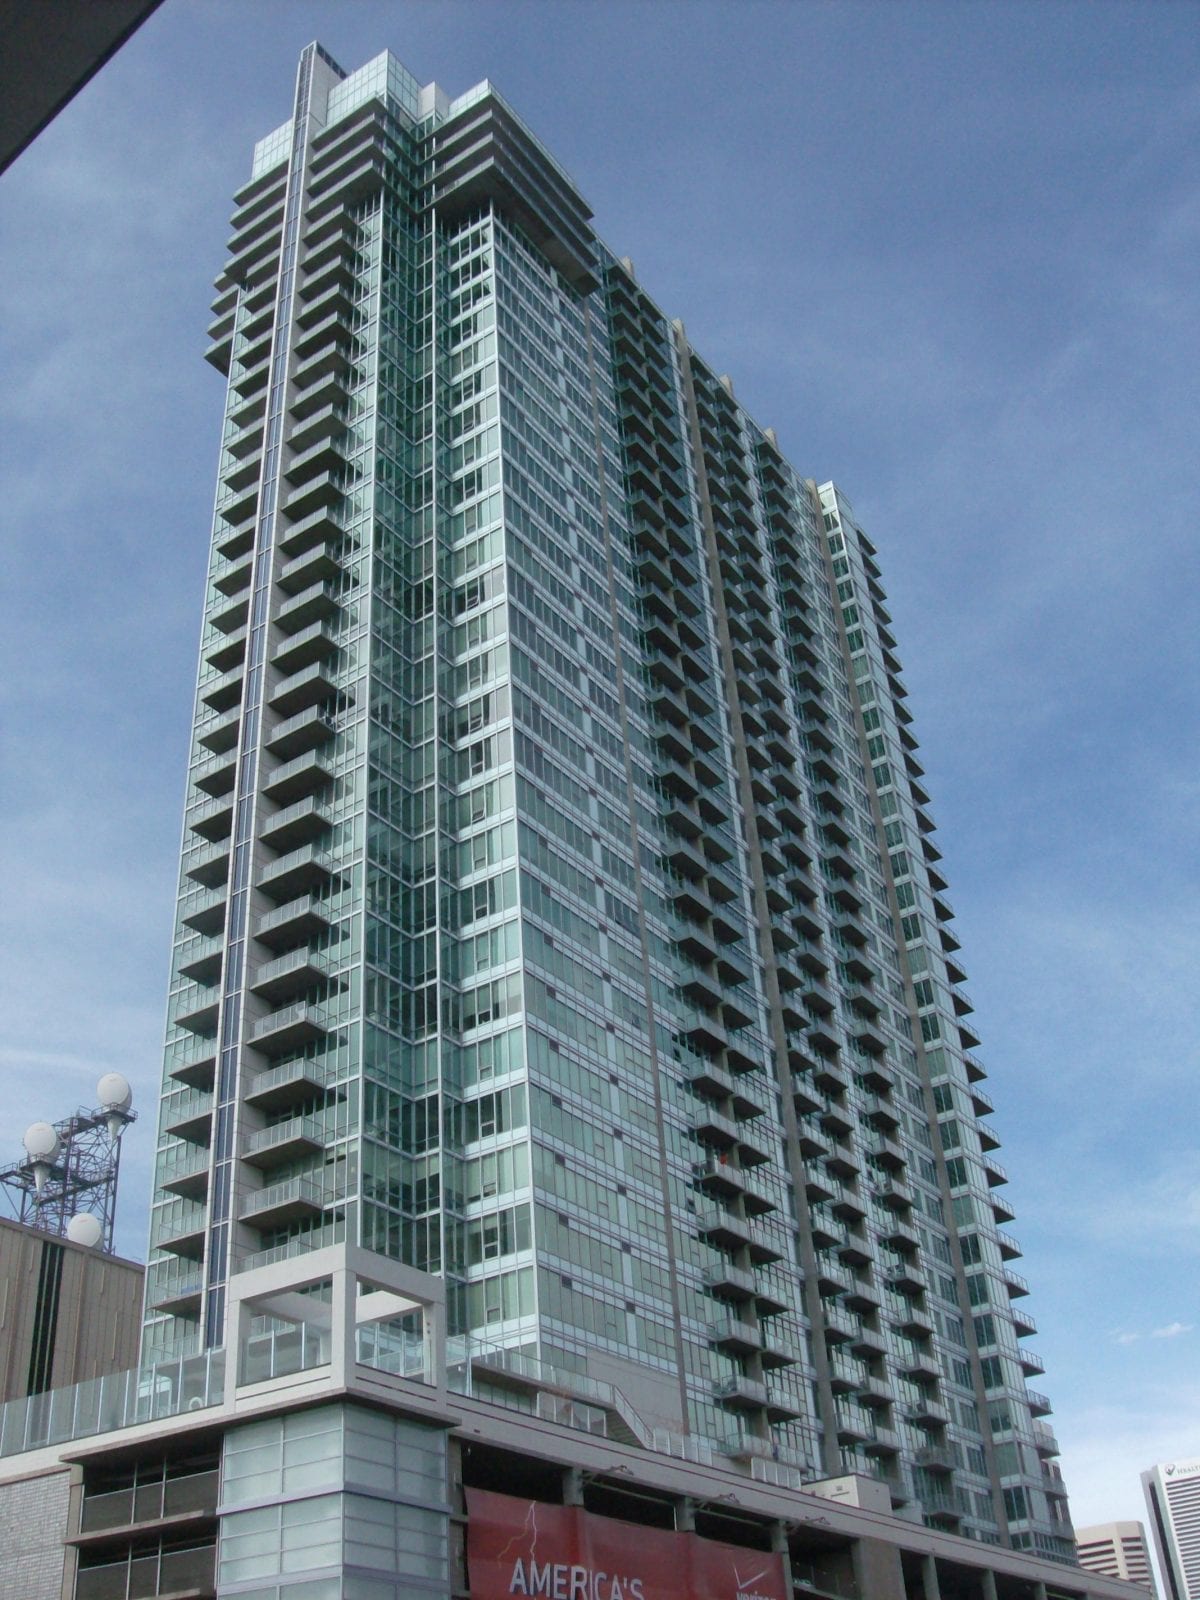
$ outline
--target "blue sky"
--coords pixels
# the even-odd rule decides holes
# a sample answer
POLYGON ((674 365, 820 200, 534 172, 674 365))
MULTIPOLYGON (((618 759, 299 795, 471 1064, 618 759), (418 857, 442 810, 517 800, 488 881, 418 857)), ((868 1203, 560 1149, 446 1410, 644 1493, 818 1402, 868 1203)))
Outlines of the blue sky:
POLYGON ((0 1064, 10 1108, 0 1143, 15 1158, 26 1121, 72 1110, 112 1068, 131 1077, 145 1121, 128 1136, 121 1245, 141 1255, 188 733, 223 387, 201 358, 210 292, 253 141, 286 119, 298 50, 315 36, 349 69, 386 47, 455 94, 488 75, 574 174, 609 245, 634 259, 639 277, 806 473, 839 480, 879 547, 987 1061, 1043 1357, 1077 1523, 1142 1514, 1138 1470, 1200 1448, 1200 1130, 1197 1125, 1196 578, 1200 28, 1184 0, 1149 3, 618 3, 171 0, 0 181, 0 495, 5 535, 0 621, 3 1002, 0 1064))

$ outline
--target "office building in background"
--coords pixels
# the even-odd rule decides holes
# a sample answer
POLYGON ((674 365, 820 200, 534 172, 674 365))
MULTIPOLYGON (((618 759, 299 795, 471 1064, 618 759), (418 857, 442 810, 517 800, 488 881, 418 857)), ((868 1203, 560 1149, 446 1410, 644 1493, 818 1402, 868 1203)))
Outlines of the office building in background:
POLYGON ((1076 1529, 1075 1534, 1079 1563, 1086 1570, 1135 1583, 1156 1597, 1157 1591, 1152 1570, 1144 1525, 1136 1521, 1123 1521, 1076 1529))
POLYGON ((453 101, 385 55, 348 76, 315 44, 302 54, 291 118, 256 147, 220 279, 208 356, 228 381, 201 646, 169 1008, 140 1375, 121 1392, 4 1419, 0 1448, 79 1462, 69 1569, 81 1600, 127 1592, 284 1596, 536 1593, 669 1594, 679 1573, 744 1593, 981 1594, 992 1600, 1129 1593, 1079 1571, 1035 1354, 959 953, 874 545, 839 488, 803 477, 595 232, 577 186, 487 82, 453 101))
POLYGON ((1200 1458, 1185 1461, 1158 1464, 1141 1475, 1164 1591, 1169 1600, 1200 1600, 1200 1458))

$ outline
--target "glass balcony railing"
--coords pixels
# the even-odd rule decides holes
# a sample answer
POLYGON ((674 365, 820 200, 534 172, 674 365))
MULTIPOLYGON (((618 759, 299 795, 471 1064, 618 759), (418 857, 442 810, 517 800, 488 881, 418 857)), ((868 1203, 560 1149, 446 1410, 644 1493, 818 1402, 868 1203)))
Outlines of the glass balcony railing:
POLYGON ((71 1387, 8 1401, 0 1406, 0 1458, 216 1405, 223 1397, 225 1351, 217 1349, 181 1358, 142 1371, 137 1369, 88 1381, 71 1387))

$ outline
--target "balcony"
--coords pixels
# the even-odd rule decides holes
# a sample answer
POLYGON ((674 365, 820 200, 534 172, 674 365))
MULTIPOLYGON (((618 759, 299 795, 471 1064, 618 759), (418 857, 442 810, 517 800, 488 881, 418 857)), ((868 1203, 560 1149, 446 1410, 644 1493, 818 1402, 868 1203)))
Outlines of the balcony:
POLYGON ((266 1170, 284 1165, 302 1156, 310 1155, 324 1148, 324 1128, 315 1118, 300 1116, 256 1131, 248 1137, 242 1158, 250 1164, 266 1170))
POLYGON ((232 793, 236 779, 236 750, 227 750, 202 761, 192 768, 192 780, 198 789, 211 796, 216 797, 232 793))
POLYGON ((949 1409, 932 1395, 922 1395, 908 1410, 908 1417, 919 1427, 939 1430, 947 1426, 951 1419, 949 1409))
POLYGON ((1051 1427, 1041 1421, 1033 1421, 1033 1431, 1035 1448, 1040 1456, 1046 1457, 1060 1455, 1060 1448, 1056 1437, 1051 1427))
POLYGON ((887 1340, 880 1331, 860 1323, 858 1326, 851 1342, 853 1349, 868 1358, 884 1356, 887 1349, 887 1340))
POLYGON ((203 652, 204 660, 219 672, 223 673, 241 665, 244 661, 248 632, 247 628, 242 627, 207 646, 203 652))
POLYGON ((898 1263, 893 1263, 885 1268, 884 1277, 889 1286, 906 1295, 920 1294, 926 1290, 927 1282, 924 1273, 918 1265, 906 1259, 898 1263))
POLYGON ((748 1217, 757 1217, 765 1215, 777 1209, 777 1202, 748 1174, 745 1179, 743 1194, 743 1204, 748 1217))
POLYGON ((771 1338, 768 1332, 764 1332, 764 1342, 760 1357, 760 1361, 764 1370, 779 1370, 796 1364, 798 1357, 794 1350, 771 1338))
POLYGON ((290 442, 295 452, 283 475, 290 484, 299 485, 334 474, 345 465, 344 455, 333 431, 318 424, 321 417, 336 415, 336 408, 328 407, 306 420, 303 428, 294 430, 290 442), (312 434, 315 428, 317 436, 304 443, 297 442, 307 434, 312 434))
POLYGON ((332 585, 322 582, 316 582, 294 595, 278 608, 275 620, 285 632, 294 632, 309 626, 314 622, 335 617, 340 610, 341 604, 338 594, 332 585))
POLYGON ((206 1233, 203 1218, 179 1221, 169 1226, 170 1230, 158 1238, 157 1245, 161 1250, 194 1262, 203 1261, 206 1233))
POLYGON ((192 1200, 204 1200, 208 1192, 210 1157, 206 1150, 202 1155, 190 1152, 187 1159, 174 1162, 159 1178, 159 1189, 192 1200))
POLYGON ((941 1369, 937 1356, 930 1348, 914 1345, 907 1355, 900 1360, 899 1370, 915 1382, 933 1382, 941 1379, 941 1369))
POLYGON ((189 1092, 171 1096, 163 1103, 163 1132, 169 1136, 208 1148, 211 1141, 212 1125, 212 1095, 202 1089, 194 1089, 189 1092))
POLYGON ((259 835, 261 842, 276 850, 290 851, 329 832, 333 822, 315 797, 308 796, 265 818, 260 822, 259 835))
POLYGON ((177 1012, 174 1019, 176 1026, 206 1038, 215 1035, 219 1011, 219 999, 206 993, 202 998, 183 1001, 184 1008, 177 1012))
POLYGON ((894 1430, 881 1423, 876 1423, 873 1433, 863 1446, 867 1454, 879 1457, 893 1456, 899 1454, 900 1444, 898 1436, 894 1430))
POLYGON ((332 1197, 328 1195, 322 1183, 312 1177, 298 1177, 254 1192, 245 1196, 240 1214, 241 1220, 263 1231, 269 1231, 291 1222, 320 1215, 332 1197))
POLYGON ((821 1251, 818 1255, 817 1276, 817 1284, 818 1292, 822 1298, 827 1299, 847 1293, 854 1282, 853 1275, 836 1257, 821 1251))
POLYGON ((844 1345, 835 1342, 828 1349, 829 1374, 831 1386, 835 1393, 858 1392, 864 1380, 866 1371, 863 1362, 849 1355, 844 1345))
POLYGON ((188 825, 194 833, 210 842, 216 842, 228 837, 232 829, 233 811, 232 795, 226 795, 204 801, 188 807, 187 816, 188 825))
POLYGON ((690 1061, 687 1066, 688 1077, 694 1087, 702 1093, 717 1099, 727 1099, 733 1096, 734 1089, 733 1080, 723 1069, 708 1059, 690 1061))
POLYGON ((284 564, 278 574, 278 583, 288 594, 297 595, 310 586, 327 581, 341 575, 342 564, 333 544, 328 541, 323 541, 284 564))
POLYGON ((895 1250, 914 1251, 918 1248, 920 1240, 917 1230, 900 1216, 894 1214, 885 1223, 882 1230, 882 1238, 895 1250))
POLYGON ((874 1436, 874 1424, 867 1411, 839 1396, 834 1402, 835 1408, 838 1441, 844 1445, 864 1445, 874 1436))
POLYGON ((247 621, 249 606, 249 593, 244 591, 224 603, 217 602, 209 613, 208 620, 217 631, 228 634, 244 626, 247 621))
POLYGON ((736 1267, 727 1261, 703 1271, 702 1282, 704 1288, 715 1295, 731 1301, 744 1303, 753 1300, 756 1294, 756 1281, 753 1273, 736 1267))
POLYGON ((708 1336, 711 1344, 732 1355, 745 1356, 757 1353, 762 1349, 763 1337, 760 1329, 737 1318, 728 1318, 708 1325, 708 1336))
POLYGON ((325 983, 326 975, 323 965, 307 947, 300 947, 262 965, 258 970, 251 984, 252 991, 273 1004, 302 995, 325 983))
POLYGON ((336 637, 324 622, 316 621, 284 638, 271 659, 281 671, 291 673, 320 661, 329 659, 337 654, 339 647, 336 637))
POLYGON ((899 1173, 879 1175, 876 1187, 878 1196, 886 1206, 894 1210, 909 1210, 913 1204, 913 1193, 911 1188, 899 1173))
POLYGON ((294 945, 307 942, 330 927, 329 911, 323 901, 315 899, 312 895, 301 895, 298 899, 292 900, 260 917, 253 936, 271 949, 289 949, 294 945))
POLYGON ((328 857, 310 844, 291 852, 266 865, 259 875, 259 888, 281 902, 292 899, 302 892, 327 888, 333 879, 333 869, 328 857))
POLYGON ((915 1339, 931 1338, 935 1330, 934 1318, 931 1309, 909 1302, 899 1309, 897 1316, 897 1327, 908 1337, 915 1339))
POLYGON ((769 1393, 766 1384, 741 1375, 735 1375, 714 1384, 713 1396, 717 1404, 733 1410, 758 1410, 768 1405, 769 1393))
MULTIPOLYGON (((232 598, 240 594, 249 587, 253 574, 253 556, 250 551, 238 559, 223 566, 213 580, 214 586, 219 593, 228 598, 232 598)), ((233 629, 222 629, 221 632, 230 633, 233 629)))
POLYGON ((309 708, 327 704, 337 696, 337 685, 327 674, 325 662, 317 661, 281 680, 269 694, 268 702, 277 711, 289 717, 309 708))
POLYGON ((732 1119, 707 1104, 701 1104, 692 1109, 690 1120, 691 1129, 701 1140, 718 1148, 730 1149, 738 1142, 738 1129, 732 1119))
POLYGON ((219 933, 223 930, 228 894, 227 886, 223 884, 218 887, 187 895, 182 903, 181 924, 205 936, 219 933))
POLYGON ((196 852, 189 851, 187 855, 188 864, 186 874, 188 879, 205 887, 214 888, 227 883, 229 873, 230 845, 228 839, 207 845, 196 852))
POLYGON ((902 1172, 906 1165, 906 1156, 903 1148, 895 1139, 877 1133, 871 1143, 871 1154, 881 1166, 895 1172, 902 1172))
POLYGON ((175 1081, 200 1090, 211 1091, 214 1082, 216 1065, 215 1046, 212 1042, 201 1041, 197 1048, 173 1061, 167 1073, 175 1081))
POLYGON ((153 1287, 148 1296, 149 1309, 171 1315, 195 1318, 199 1315, 202 1302, 203 1275, 199 1268, 189 1263, 183 1270, 166 1270, 163 1264, 154 1269, 153 1287))
POLYGON ((303 1058, 286 1062, 256 1075, 242 1097, 245 1103, 267 1113, 272 1113, 311 1101, 323 1094, 327 1079, 327 1069, 320 1063, 303 1058))
POLYGON ((328 1035, 329 1025, 323 1012, 315 1006, 302 1002, 277 1010, 258 1020, 251 1031, 249 1042, 252 1047, 268 1055, 280 1055, 291 1052, 328 1035))
POLYGON ((179 968, 179 977, 211 987, 219 980, 222 966, 223 944, 218 937, 189 941, 186 955, 179 968))
POLYGON ((336 734, 336 722, 320 705, 314 705, 276 724, 270 731, 265 741, 267 748, 279 756, 290 758, 329 743, 336 734))
MULTIPOLYGON (((283 515, 291 519, 305 518, 322 508, 331 508, 341 503, 344 498, 341 470, 327 470, 316 474, 295 488, 284 498, 281 508, 283 515)), ((316 453, 321 454, 325 447, 317 446, 316 453)))
POLYGON ((278 804, 287 805, 308 795, 322 792, 333 785, 333 773, 316 750, 310 750, 291 760, 285 762, 266 775, 262 785, 263 793, 278 804))

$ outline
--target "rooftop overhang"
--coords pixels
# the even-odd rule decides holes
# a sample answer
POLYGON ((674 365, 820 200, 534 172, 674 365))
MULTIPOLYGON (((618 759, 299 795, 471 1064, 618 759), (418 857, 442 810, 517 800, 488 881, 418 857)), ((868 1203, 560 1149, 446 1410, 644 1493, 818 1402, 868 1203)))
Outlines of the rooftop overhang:
POLYGON ((434 207, 440 217, 450 222, 490 199, 525 231, 546 257, 581 294, 589 293, 598 286, 594 233, 590 225, 593 212, 519 121, 495 94, 488 94, 446 121, 436 132, 434 154, 434 207))

